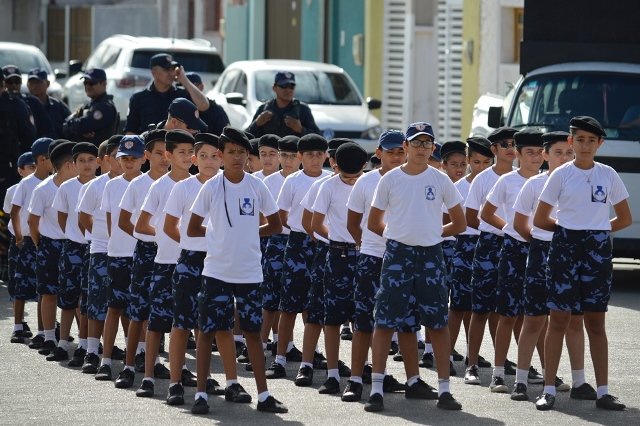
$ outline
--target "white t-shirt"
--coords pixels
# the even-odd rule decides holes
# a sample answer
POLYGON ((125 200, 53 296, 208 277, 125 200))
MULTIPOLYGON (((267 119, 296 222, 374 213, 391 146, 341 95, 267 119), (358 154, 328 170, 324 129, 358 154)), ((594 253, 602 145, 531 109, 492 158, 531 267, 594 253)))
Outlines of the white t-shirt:
POLYGON ((380 179, 371 205, 385 212, 386 224, 383 234, 385 238, 395 240, 409 246, 432 246, 442 242, 442 203, 448 210, 462 202, 462 198, 447 175, 431 167, 417 175, 410 175, 404 172, 401 166, 388 172, 380 179))
MULTIPOLYGON (((88 185, 94 180, 98 178, 96 177, 83 185, 80 190, 77 203, 75 207, 75 213, 79 216, 80 211, 79 206, 80 202, 84 196, 85 193, 88 188, 88 185)), ((84 236, 88 243, 92 243, 91 242, 93 238, 90 231, 85 229, 84 232, 84 236)))
POLYGON ((528 179, 524 177, 517 171, 513 171, 501 176, 487 196, 487 200, 504 213, 504 216, 500 216, 506 223, 502 230, 506 234, 520 241, 525 241, 513 227, 513 222, 515 213, 513 206, 520 190, 528 179))
POLYGON ((354 243, 355 241, 347 229, 347 203, 354 185, 349 185, 343 182, 339 174, 329 178, 321 184, 317 196, 313 205, 313 211, 324 215, 327 222, 328 234, 330 240, 339 242, 354 243))
POLYGON ((155 228, 155 239, 158 245, 157 252, 154 262, 160 264, 176 264, 180 254, 180 248, 178 243, 167 235, 163 230, 165 215, 164 211, 167 200, 177 182, 171 178, 169 174, 166 174, 152 184, 140 210, 151 214, 150 224, 155 228))
POLYGON ((615 205, 630 197, 621 179, 614 169, 606 165, 596 162, 593 168, 589 171, 580 170, 570 161, 554 170, 547 181, 539 199, 551 205, 557 205, 557 223, 562 227, 573 230, 611 230, 610 219, 610 205, 615 205))
POLYGON ((36 177, 34 173, 22 179, 19 183, 12 198, 11 204, 21 208, 19 215, 20 219, 21 230, 23 237, 31 237, 30 230, 28 226, 29 206, 32 194, 35 187, 43 181, 36 177))
POLYGON ((111 219, 111 236, 108 241, 107 250, 108 256, 113 257, 132 257, 134 252, 137 240, 123 230, 118 226, 119 216, 121 210, 119 206, 123 196, 130 182, 125 179, 123 174, 106 182, 100 209, 106 213, 110 213, 111 219))
POLYGON ((277 204, 280 209, 288 212, 287 224, 292 231, 301 232, 305 232, 301 223, 303 208, 301 202, 314 181, 331 174, 330 172, 323 170, 319 176, 315 177, 308 176, 302 169, 286 177, 277 199, 277 204))
POLYGON ((259 283, 263 281, 259 232, 260 221, 259 212, 266 217, 278 213, 278 208, 269 191, 262 181, 245 172, 242 182, 235 184, 226 179, 222 173, 205 182, 195 200, 190 212, 203 217, 210 217, 206 233, 207 253, 204 263, 203 275, 231 283, 259 283))
POLYGON ((76 207, 78 203, 79 194, 83 186, 77 177, 65 181, 60 186, 56 193, 52 206, 57 212, 67 213, 67 217, 64 234, 66 238, 77 243, 83 244, 87 244, 87 240, 81 231, 78 224, 78 216, 76 211, 76 207))
POLYGON ((367 226, 371 205, 376 188, 382 176, 379 170, 373 170, 364 174, 356 181, 350 194, 347 204, 348 209, 356 213, 362 214, 361 226, 362 232, 360 252, 364 254, 377 257, 382 258, 386 249, 385 244, 385 239, 370 231, 367 226))
MULTIPOLYGON (((119 207, 131 213, 131 223, 135 226, 139 216, 141 207, 154 180, 150 178, 148 173, 145 173, 132 180, 123 196, 119 207)), ((156 241, 154 236, 138 233, 134 231, 133 235, 138 239, 147 242, 152 242, 156 241)))
POLYGON ((55 175, 51 175, 36 186, 33 192, 29 206, 30 213, 40 217, 39 226, 39 233, 44 236, 53 239, 64 239, 65 235, 59 225, 58 220, 58 212, 52 206, 54 198, 58 188, 53 179, 55 175))
MULTIPOLYGON (((533 217, 539 201, 539 197, 546 182, 548 180, 549 174, 545 172, 538 175, 534 176, 527 180, 521 189, 514 203, 513 207, 514 211, 528 217, 529 226, 531 227, 531 234, 533 238, 544 241, 551 241, 553 233, 533 226, 533 217)), ((554 205, 552 216, 555 221, 556 215, 556 209, 554 205)))
MULTIPOLYGON (((478 174, 470 184, 469 192, 464 205, 465 207, 477 210, 478 212, 479 225, 478 230, 484 232, 489 232, 502 237, 504 235, 503 231, 492 226, 483 221, 480 217, 480 213, 489 193, 499 178, 501 176, 494 172, 493 167, 490 167, 478 174)), ((500 218, 505 218, 505 212, 499 205, 496 213, 500 218)))
MULTIPOLYGON (((467 200, 471 183, 467 181, 466 176, 456 182, 454 185, 465 201, 467 200)), ((480 231, 474 228, 467 226, 465 231, 458 235, 479 235, 480 231)), ((463 207, 463 210, 466 210, 466 207, 463 207)))
MULTIPOLYGON (((16 184, 7 189, 3 205, 3 210, 5 214, 9 217, 12 205, 11 201, 15 192, 17 188, 18 184, 16 184)), ((9 218, 8 227, 9 232, 13 235, 15 235, 12 221, 9 218)))
POLYGON ((256 171, 258 172, 253 173, 253 176, 261 180, 264 180, 266 177, 263 172, 263 170, 256 171))
POLYGON ((105 173, 92 180, 85 185, 84 193, 80 199, 78 205, 78 211, 92 216, 93 222, 91 236, 90 253, 107 253, 107 247, 109 239, 107 228, 106 213, 100 209, 104 191, 106 184, 110 179, 108 173, 105 173))
MULTIPOLYGON (((321 186, 326 180, 332 177, 332 175, 327 175, 315 181, 311 186, 305 195, 300 203, 304 209, 312 213, 315 211, 313 207, 315 202, 317 198, 318 193, 321 186)), ((314 233, 314 237, 319 240, 323 242, 328 244, 330 241, 315 232, 314 233)), ((324 222, 327 227, 329 226, 329 218, 326 216, 324 222)))
MULTIPOLYGON (((191 207, 198 193, 203 185, 196 176, 192 176, 175 184, 166 202, 163 212, 179 219, 180 242, 179 245, 180 249, 195 251, 206 251, 207 249, 205 237, 188 237, 187 232, 188 225, 191 215, 191 207)), ((208 215, 202 223, 208 224, 208 215)))
MULTIPOLYGON (((282 174, 282 170, 265 177, 263 181, 269 190, 275 200, 277 200, 279 194, 285 180, 285 176, 282 174)), ((282 235, 283 234, 287 236, 290 232, 289 228, 283 227, 282 235)))

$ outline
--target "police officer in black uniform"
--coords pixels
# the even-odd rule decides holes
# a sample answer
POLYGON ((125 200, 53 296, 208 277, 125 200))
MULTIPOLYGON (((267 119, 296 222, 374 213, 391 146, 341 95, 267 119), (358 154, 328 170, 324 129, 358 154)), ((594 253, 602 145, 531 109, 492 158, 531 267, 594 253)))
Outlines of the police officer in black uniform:
MULTIPOLYGON (((206 123, 207 127, 207 132, 219 136, 227 125, 229 125, 229 119, 224 109, 213 100, 207 99, 210 107, 206 110, 200 112, 200 119, 206 123)), ((200 75, 194 72, 187 72, 187 78, 202 92, 204 88, 200 75)))
POLYGON ((153 56, 150 61, 150 66, 153 80, 147 88, 132 95, 129 104, 129 111, 124 130, 125 134, 140 134, 148 129, 150 124, 154 124, 166 119, 167 110, 172 101, 177 98, 186 98, 193 102, 200 111, 206 111, 209 107, 209 103, 205 95, 196 87, 187 78, 183 67, 173 60, 172 56, 166 53, 162 53, 153 56), (183 88, 175 87, 177 81, 183 88))
POLYGON ((46 135, 54 139, 59 139, 63 137, 62 129, 64 121, 71 113, 67 105, 61 101, 48 95, 47 91, 50 85, 48 77, 47 71, 40 68, 33 68, 28 72, 27 83, 27 87, 31 95, 38 99, 43 106, 46 113, 51 124, 53 135, 46 135))
POLYGON ((84 87, 86 95, 92 100, 88 103, 82 105, 67 118, 63 124, 63 133, 66 138, 72 141, 86 141, 94 143, 97 147, 103 141, 116 133, 116 129, 119 122, 119 116, 112 100, 112 96, 106 93, 106 74, 103 69, 93 68, 85 71, 81 78, 84 79, 84 87))
POLYGON ((295 75, 290 72, 277 72, 272 89, 277 97, 262 104, 256 112, 250 125, 246 130, 258 138, 265 134, 273 134, 283 137, 289 135, 302 136, 309 133, 320 133, 319 129, 316 124, 309 106, 294 98, 295 86, 295 75))
POLYGON ((21 71, 14 65, 7 65, 2 68, 5 81, 5 85, 8 91, 13 93, 17 96, 20 96, 22 99, 29 107, 33 116, 36 129, 36 137, 52 137, 53 131, 51 123, 49 120, 44 108, 37 98, 26 93, 21 93, 22 79, 21 71))

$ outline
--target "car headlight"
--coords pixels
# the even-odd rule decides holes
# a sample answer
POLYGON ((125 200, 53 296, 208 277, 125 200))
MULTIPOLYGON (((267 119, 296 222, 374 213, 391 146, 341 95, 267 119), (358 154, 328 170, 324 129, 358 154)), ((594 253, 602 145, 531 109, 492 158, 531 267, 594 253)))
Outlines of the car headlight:
POLYGON ((367 129, 362 132, 361 137, 363 139, 377 140, 382 132, 382 130, 381 126, 374 126, 367 129))

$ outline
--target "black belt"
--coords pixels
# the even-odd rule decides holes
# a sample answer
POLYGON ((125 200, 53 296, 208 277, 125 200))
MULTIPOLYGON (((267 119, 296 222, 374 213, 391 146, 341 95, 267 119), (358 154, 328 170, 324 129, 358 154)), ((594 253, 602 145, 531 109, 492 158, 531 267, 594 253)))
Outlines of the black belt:
POLYGON ((353 243, 342 242, 330 240, 329 243, 329 247, 333 249, 352 250, 358 250, 361 248, 360 247, 353 243))

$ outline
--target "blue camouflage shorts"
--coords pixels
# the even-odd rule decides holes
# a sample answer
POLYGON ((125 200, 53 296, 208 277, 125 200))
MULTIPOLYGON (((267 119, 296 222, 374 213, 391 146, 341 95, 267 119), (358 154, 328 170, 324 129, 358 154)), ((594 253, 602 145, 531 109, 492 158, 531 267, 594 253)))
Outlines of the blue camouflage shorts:
POLYGON ((550 242, 532 238, 530 244, 525 273, 524 290, 523 295, 525 315, 532 316, 549 315, 549 309, 547 306, 548 296, 547 273, 547 259, 550 242))
POLYGON ((175 269, 176 264, 162 264, 154 263, 153 272, 149 294, 149 305, 148 330, 164 333, 170 332, 173 323, 174 309, 174 303, 172 293, 173 274, 175 269))
POLYGON ((503 240, 503 237, 489 232, 481 232, 476 245, 472 267, 472 275, 471 279, 472 293, 472 313, 483 314, 494 312, 496 307, 496 290, 498 275, 498 271, 499 255, 503 240))
POLYGON ((278 234, 270 237, 263 255, 262 262, 263 275, 264 277, 261 290, 262 294, 262 308, 268 311, 278 311, 280 300, 280 290, 282 277, 283 263, 283 255, 286 246, 288 235, 278 234))
POLYGON ((133 264, 131 272, 129 291, 129 312, 131 320, 142 322, 148 320, 149 316, 149 290, 153 273, 154 261, 157 251, 157 246, 155 242, 145 242, 138 239, 133 257, 133 264))
MULTIPOLYGON (((456 240, 446 240, 446 239, 441 242, 442 248, 444 261, 447 269, 447 276, 448 278, 451 272, 451 266, 454 255, 455 249, 456 240)), ((447 282, 449 280, 447 277, 447 282)))
POLYGON ((61 239, 52 239, 41 235, 36 255, 37 290, 38 294, 52 295, 56 295, 60 292, 59 273, 59 262, 63 246, 65 240, 61 239))
POLYGON ((306 307, 303 309, 307 311, 307 322, 314 324, 323 325, 325 317, 325 304, 324 300, 325 294, 325 272, 327 263, 327 259, 329 247, 325 242, 318 240, 316 243, 316 252, 310 268, 311 280, 306 307))
POLYGON ((200 251, 182 250, 174 271, 172 280, 173 284, 172 289, 172 293, 174 302, 173 327, 185 330, 189 330, 197 328, 198 313, 198 305, 197 296, 202 286, 202 273, 206 252, 200 251))
POLYGON ((549 297, 547 305, 550 310, 578 312, 582 311, 599 312, 607 312, 612 282, 612 244, 609 231, 591 230, 571 230, 558 226, 553 235, 549 250, 548 265, 548 275, 549 297))
POLYGON ((108 277, 107 304, 108 308, 121 309, 125 309, 129 307, 130 302, 129 291, 133 261, 133 257, 108 257, 108 267, 107 265, 108 277))
POLYGON ((88 302, 89 273, 90 261, 90 254, 89 245, 87 244, 85 255, 83 261, 80 302, 80 314, 87 316, 88 302))
POLYGON ((15 276, 16 268, 18 260, 18 248, 15 243, 15 237, 11 235, 8 248, 7 257, 8 288, 8 292, 11 300, 13 300, 15 295, 15 276))
POLYGON ((356 270, 359 251, 354 244, 349 244, 338 242, 331 242, 329 246, 324 278, 324 306, 325 316, 324 321, 325 325, 339 326, 347 321, 352 321, 354 312, 354 301, 355 279, 356 270))
POLYGON ((90 256, 88 276, 87 311, 87 317, 93 320, 104 321, 106 317, 108 302, 109 287, 108 264, 108 257, 106 253, 91 253, 90 256))
POLYGON ((354 297, 354 320, 353 324, 354 330, 367 333, 373 333, 374 321, 373 314, 375 303, 375 296, 380 287, 380 275, 382 264, 382 258, 360 253, 357 263, 354 297))
POLYGON ((518 240, 506 234, 503 239, 503 244, 500 253, 500 258, 498 266, 498 280, 496 292, 496 312, 501 315, 507 317, 515 317, 524 314, 524 307, 523 294, 525 273, 529 244, 518 240))
POLYGON ((78 308, 81 294, 85 260, 88 261, 85 256, 88 251, 88 245, 75 242, 67 239, 64 242, 58 265, 59 271, 59 279, 60 286, 57 303, 59 308, 65 310, 69 310, 78 308))
POLYGON ((22 247, 19 248, 18 253, 14 279, 15 279, 14 299, 21 300, 33 300, 37 297, 36 290, 37 286, 36 263, 37 251, 32 239, 26 236, 23 239, 22 247))
POLYGON ((451 262, 451 268, 449 277, 450 297, 450 310, 455 311, 472 311, 472 295, 471 276, 473 259, 478 237, 477 235, 458 235, 454 249, 454 253, 451 262))
POLYGON ((310 267, 314 259, 316 245, 306 233, 292 231, 289 236, 285 250, 280 293, 280 303, 279 310, 284 312, 293 313, 299 313, 303 311, 306 306, 310 286, 311 278, 310 267))
POLYGON ((262 316, 260 296, 260 283, 235 284, 227 283, 214 278, 204 276, 201 290, 198 294, 198 321, 200 330, 205 333, 231 330, 234 325, 234 305, 237 311, 241 330, 245 332, 259 332, 262 325, 262 316))
POLYGON ((375 326, 385 328, 418 330, 423 323, 426 327, 437 329, 447 326, 448 320, 448 290, 446 282, 446 270, 440 244, 427 247, 406 245, 394 240, 387 240, 380 279, 380 288, 376 296, 376 301, 374 310, 375 326))

